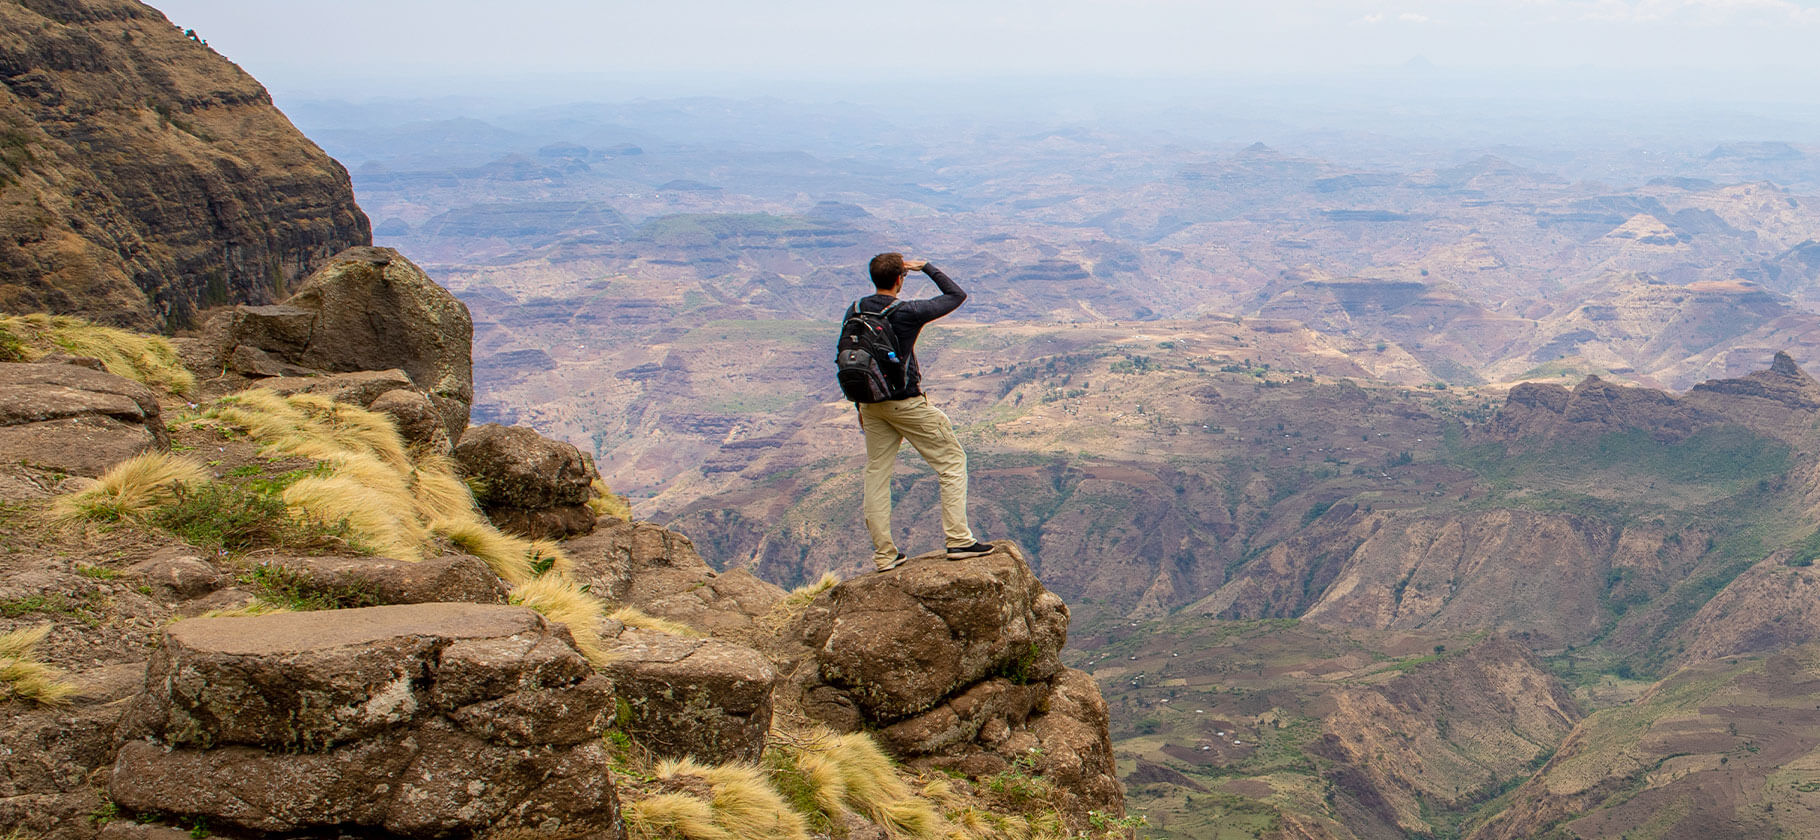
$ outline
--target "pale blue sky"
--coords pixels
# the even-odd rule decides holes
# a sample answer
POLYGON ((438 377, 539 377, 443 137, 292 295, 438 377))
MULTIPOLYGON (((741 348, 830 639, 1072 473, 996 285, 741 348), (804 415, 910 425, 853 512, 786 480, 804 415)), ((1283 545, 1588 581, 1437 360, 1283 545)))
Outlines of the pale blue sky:
POLYGON ((717 84, 750 92, 813 82, 1056 74, 1232 79, 1250 74, 1336 76, 1423 59, 1443 72, 1539 74, 1556 78, 1619 73, 1630 83, 1674 85, 1713 76, 1717 90, 1769 80, 1784 94, 1820 100, 1820 0, 1279 0, 1275 2, 1193 2, 1186 0, 922 0, 894 3, 847 0, 642 0, 638 2, 415 0, 164 0, 153 3, 181 26, 190 27, 281 94, 340 95, 387 85, 421 94, 521 76, 597 75, 621 80, 628 95, 663 95, 682 81, 711 91, 717 84))

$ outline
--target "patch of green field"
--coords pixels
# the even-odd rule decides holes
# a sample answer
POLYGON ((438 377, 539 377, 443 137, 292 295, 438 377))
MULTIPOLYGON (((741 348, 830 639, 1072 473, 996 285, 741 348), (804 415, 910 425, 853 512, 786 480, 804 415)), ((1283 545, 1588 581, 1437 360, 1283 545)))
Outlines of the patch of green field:
POLYGON ((704 413, 741 415, 775 413, 782 412, 795 404, 802 396, 796 393, 773 391, 754 393, 739 393, 723 392, 698 404, 698 409, 704 413))
POLYGON ((718 320, 709 322, 691 330, 676 340, 676 346, 689 347, 759 344, 790 349, 803 349, 826 344, 831 358, 837 330, 832 323, 817 321, 753 320, 718 320))
POLYGON ((1512 453, 1497 443, 1454 451, 1457 462, 1498 485, 1530 487, 1539 490, 1572 488, 1595 496, 1615 493, 1646 498, 1663 482, 1700 488, 1707 499, 1736 493, 1786 472, 1793 457, 1788 444, 1760 435, 1742 426, 1710 426, 1678 442, 1660 443, 1644 431, 1631 429, 1607 434, 1589 444, 1566 444, 1533 452, 1512 453))

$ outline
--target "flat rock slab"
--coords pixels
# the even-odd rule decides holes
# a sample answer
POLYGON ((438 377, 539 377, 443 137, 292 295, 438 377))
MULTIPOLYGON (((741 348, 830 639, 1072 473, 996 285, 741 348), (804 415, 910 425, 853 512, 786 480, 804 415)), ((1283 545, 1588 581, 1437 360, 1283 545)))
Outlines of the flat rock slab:
POLYGON ((151 389, 130 379, 72 364, 0 363, 0 460, 21 461, 78 475, 97 476, 117 462, 144 452, 170 448, 157 397, 151 389))
POLYGON ((778 674, 765 657, 754 649, 722 640, 681 637, 654 631, 627 628, 608 644, 612 662, 605 669, 612 676, 620 696, 631 711, 630 719, 618 724, 661 757, 693 757, 703 762, 756 761, 762 752, 770 725, 778 674))
POLYGON ((171 625, 149 667, 146 690, 128 717, 138 732, 168 745, 204 747, 238 744, 276 750, 312 750, 363 738, 433 715, 523 689, 577 684, 592 671, 571 645, 565 630, 551 626, 527 608, 470 604, 434 603, 242 617, 192 619, 171 625), (510 671, 512 679, 502 682, 495 672, 510 671))
POLYGON ((594 837, 624 836, 599 735, 612 721, 616 702, 611 679, 594 674, 563 628, 522 607, 456 603, 433 603, 179 621, 170 626, 120 729, 124 743, 113 768, 110 793, 125 808, 198 817, 253 830, 288 832, 327 828, 373 828, 414 837, 463 836, 494 828, 535 827, 594 837))

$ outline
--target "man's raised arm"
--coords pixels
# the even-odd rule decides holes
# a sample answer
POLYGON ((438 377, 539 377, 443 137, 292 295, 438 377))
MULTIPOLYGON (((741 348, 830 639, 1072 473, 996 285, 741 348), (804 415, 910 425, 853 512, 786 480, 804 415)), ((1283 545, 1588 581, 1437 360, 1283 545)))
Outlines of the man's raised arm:
POLYGON ((906 302, 904 306, 925 321, 941 317, 957 309, 967 298, 967 293, 953 280, 933 264, 919 260, 906 260, 905 265, 906 269, 923 271, 935 283, 942 294, 931 298, 906 302))

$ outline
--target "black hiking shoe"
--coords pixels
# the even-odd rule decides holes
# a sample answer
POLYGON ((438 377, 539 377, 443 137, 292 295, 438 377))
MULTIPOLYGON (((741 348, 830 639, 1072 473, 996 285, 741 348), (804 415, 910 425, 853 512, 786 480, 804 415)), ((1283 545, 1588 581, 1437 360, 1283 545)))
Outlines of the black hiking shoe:
POLYGON ((907 558, 903 553, 899 553, 893 560, 877 563, 876 572, 885 572, 896 568, 904 564, 907 558))
POLYGON ((946 550, 946 559, 953 561, 980 557, 990 553, 996 549, 990 544, 975 541, 972 545, 960 547, 951 547, 946 550))

